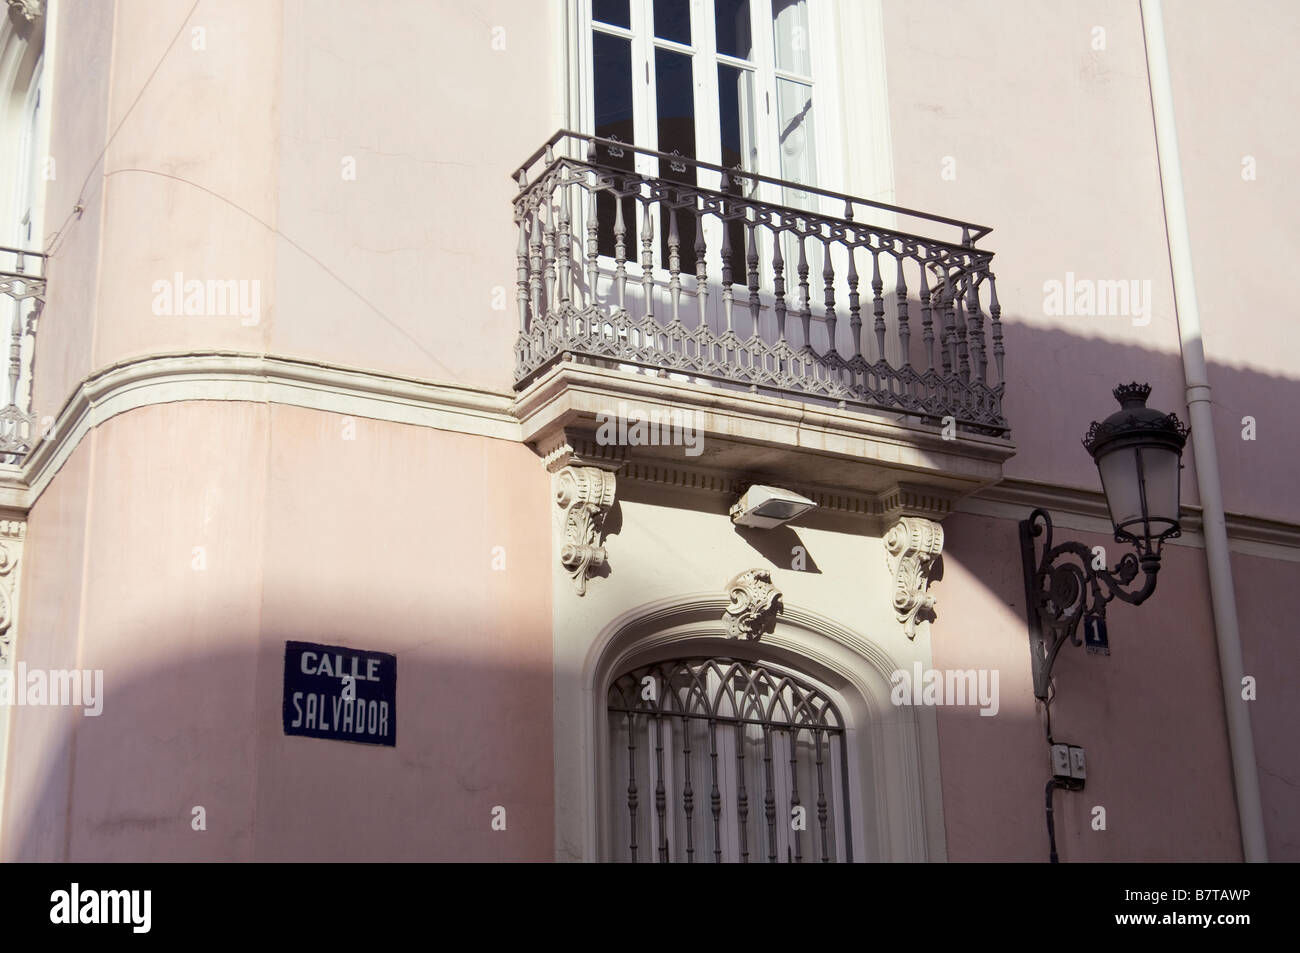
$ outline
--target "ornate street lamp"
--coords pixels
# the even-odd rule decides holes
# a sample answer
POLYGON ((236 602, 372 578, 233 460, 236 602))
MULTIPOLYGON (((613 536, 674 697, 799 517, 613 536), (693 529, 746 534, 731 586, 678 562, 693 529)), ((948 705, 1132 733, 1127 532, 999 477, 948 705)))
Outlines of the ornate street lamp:
POLYGON ((1121 409, 1102 422, 1093 422, 1083 442, 1098 467, 1117 542, 1133 545, 1135 552, 1126 553, 1111 571, 1091 549, 1076 541, 1053 544, 1051 515, 1039 507, 1020 523, 1020 532, 1035 695, 1046 701, 1054 660, 1066 640, 1081 646, 1077 633, 1080 621, 1085 621, 1085 640, 1089 652, 1109 654, 1105 625, 1105 605, 1115 598, 1134 605, 1142 604, 1155 589, 1163 541, 1180 535, 1180 484, 1181 454, 1190 430, 1172 413, 1165 414, 1145 406, 1151 387, 1137 382, 1118 386, 1113 392, 1121 409), (1140 586, 1132 586, 1140 571, 1144 577, 1140 586), (1041 556, 1035 540, 1041 536, 1041 556))

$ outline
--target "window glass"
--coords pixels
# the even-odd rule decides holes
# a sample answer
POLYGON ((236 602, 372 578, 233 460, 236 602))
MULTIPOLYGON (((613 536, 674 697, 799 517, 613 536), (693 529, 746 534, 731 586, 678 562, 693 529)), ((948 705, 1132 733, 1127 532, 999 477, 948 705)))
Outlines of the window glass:
MULTIPOLYGON (((777 89, 781 178, 803 184, 815 184, 815 155, 813 131, 813 111, 812 88, 808 85, 779 78, 776 83, 777 89)), ((797 192, 800 197, 805 193, 797 192)))
POLYGON ((811 75, 811 62, 806 0, 772 0, 776 68, 806 76, 811 75))
POLYGON ((757 166, 757 147, 754 122, 754 72, 725 64, 718 65, 719 105, 719 123, 721 146, 721 164, 729 168, 738 165, 747 170, 755 170, 757 166))
MULTIPOLYGON (((657 47, 655 53, 658 150, 665 153, 677 152, 684 157, 696 157, 696 120, 694 98, 693 61, 692 56, 657 47)), ((681 267, 689 272, 694 270, 696 229, 693 214, 678 211, 678 229, 681 267)), ((693 185, 697 183, 697 170, 692 164, 674 169, 671 160, 661 160, 659 173, 662 178, 693 185)), ((668 265, 667 237, 670 225, 666 206, 661 206, 659 227, 663 240, 661 259, 664 266, 668 265)))
MULTIPOLYGON (((614 138, 630 143, 634 141, 634 128, 631 41, 598 31, 593 31, 594 92, 595 136, 605 138, 614 138)), ((616 251, 615 232, 616 206, 614 197, 607 192, 600 192, 597 197, 598 253, 612 257, 616 251)), ((625 229, 625 252, 633 246, 630 239, 636 232, 635 208, 631 198, 622 201, 625 229)), ((611 155, 602 147, 597 158, 602 164, 632 170, 634 154, 626 149, 621 157, 611 155)))
POLYGON ((748 60, 752 58, 752 46, 750 24, 750 0, 715 0, 716 45, 719 53, 748 60))
POLYGON ((592 0, 592 16, 594 20, 626 28, 630 28, 629 0, 592 0))
POLYGON ((598 31, 593 31, 594 90, 595 134, 601 137, 615 136, 625 141, 633 141, 633 99, 631 57, 631 44, 629 40, 598 31))
POLYGON ((654 14, 654 31, 656 37, 687 45, 691 45, 690 0, 653 0, 654 14))

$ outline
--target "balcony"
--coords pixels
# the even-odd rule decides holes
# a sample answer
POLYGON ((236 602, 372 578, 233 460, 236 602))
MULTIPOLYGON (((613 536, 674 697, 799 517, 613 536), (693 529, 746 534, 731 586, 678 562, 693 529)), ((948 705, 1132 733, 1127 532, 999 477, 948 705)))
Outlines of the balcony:
MULTIPOLYGON (((636 401, 671 409, 722 409, 707 464, 740 473, 784 471, 791 479, 884 489, 901 475, 930 472, 956 496, 1000 478, 1001 461, 1013 452, 1003 411, 1005 351, 991 253, 975 246, 991 229, 620 142, 562 131, 553 136, 514 173, 519 334, 515 350, 517 405, 527 439, 550 458, 566 440, 555 432, 589 429, 600 402, 636 401), (806 467, 770 452, 795 446, 822 456, 806 467), (885 442, 920 453, 895 453, 885 442), (976 466, 953 465, 955 454, 976 466)), ((628 459, 627 451, 597 450, 587 439, 587 455, 628 459)))
POLYGON ((45 295, 45 256, 41 253, 0 246, 0 313, 9 324, 9 358, 6 370, 4 395, 8 403, 0 409, 0 463, 18 465, 32 448, 34 440, 31 406, 31 383, 34 338, 45 295))

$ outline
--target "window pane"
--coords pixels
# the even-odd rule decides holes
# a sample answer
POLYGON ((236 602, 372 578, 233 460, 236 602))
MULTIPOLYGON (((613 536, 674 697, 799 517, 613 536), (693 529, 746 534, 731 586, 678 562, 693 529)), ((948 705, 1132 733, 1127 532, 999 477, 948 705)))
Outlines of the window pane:
POLYGON ((654 29, 656 37, 688 45, 691 43, 690 0, 654 0, 654 29))
MULTIPOLYGON (((753 72, 719 63, 718 69, 721 164, 728 168, 738 165, 747 170, 757 170, 758 166, 754 107, 753 72)), ((747 236, 743 222, 735 220, 726 225, 733 253, 731 262, 733 269, 739 268, 747 249, 747 236)), ((742 180, 732 183, 732 193, 751 195, 757 190, 757 184, 742 180)))
MULTIPOLYGON (((593 30, 594 100, 594 133, 597 137, 618 139, 629 143, 634 142, 631 41, 593 30)), ((615 255, 615 199, 606 191, 597 195, 598 249, 600 255, 615 255)), ((603 146, 598 152, 597 159, 601 164, 629 170, 633 168, 633 153, 626 149, 621 157, 611 156, 603 146)), ((623 204, 624 225, 628 236, 636 235, 635 206, 631 199, 624 199, 623 204)), ((625 246, 630 246, 625 237, 625 246)))
POLYGON ((717 49, 719 53, 745 59, 752 59, 752 50, 749 0, 715 0, 716 38, 717 49))
MULTIPOLYGON (((676 150, 685 156, 694 158, 696 154, 694 89, 691 56, 657 48, 655 52, 658 147, 660 151, 670 153, 676 150)), ((681 174, 661 167, 661 175, 680 179, 681 174)), ((688 170, 689 181, 694 182, 694 171, 688 170)))
POLYGON ((592 0, 592 19, 625 28, 630 28, 629 0, 592 0))
POLYGON ((773 0, 774 34, 776 65, 780 69, 806 76, 811 75, 810 41, 808 28, 806 0, 773 0))
POLYGON ((607 138, 612 134, 625 141, 633 141, 633 112, 631 56, 631 45, 629 40, 593 30, 594 97, 595 135, 607 138))
MULTIPOLYGON (((777 79, 777 88, 781 177, 793 182, 812 185, 816 183, 816 164, 813 131, 813 117, 812 86, 782 79, 777 79)), ((794 192, 800 198, 804 197, 804 192, 794 192)))
MULTIPOLYGON (((658 150, 665 153, 679 152, 683 157, 696 158, 693 63, 692 56, 658 48, 655 53, 658 150)), ((694 216, 679 211, 678 231, 681 242, 681 267, 693 272, 695 262, 694 245, 696 234, 694 216)), ((683 170, 673 169, 670 161, 661 159, 659 173, 662 178, 693 185, 697 182, 696 168, 688 164, 683 170)), ((664 241, 661 253, 664 266, 668 263, 667 248, 668 222, 662 219, 659 225, 664 241)), ((659 217, 666 219, 666 211, 659 217)))
POLYGON ((748 170, 757 170, 757 151, 755 131, 753 72, 724 64, 718 65, 720 135, 721 141, 721 165, 728 167, 739 166, 748 170))

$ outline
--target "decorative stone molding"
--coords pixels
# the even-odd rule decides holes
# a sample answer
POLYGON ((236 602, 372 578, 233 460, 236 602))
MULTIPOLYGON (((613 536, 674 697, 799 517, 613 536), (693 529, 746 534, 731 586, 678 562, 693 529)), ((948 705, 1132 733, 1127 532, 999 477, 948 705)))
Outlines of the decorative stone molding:
POLYGON ((914 640, 918 612, 934 608, 934 598, 926 592, 932 566, 942 549, 944 538, 942 527, 937 523, 921 517, 905 517, 901 518, 886 534, 883 540, 886 552, 887 565, 894 576, 893 606, 908 638, 914 640))
POLYGON ((44 15, 46 7, 46 0, 7 0, 11 20, 18 26, 32 25, 44 15))
POLYGON ((939 488, 897 482, 879 497, 880 513, 888 526, 903 518, 917 517, 933 520, 941 520, 952 512, 955 500, 954 494, 939 488))
POLYGON ((538 447, 548 472, 557 473, 570 466, 578 467, 593 466, 617 471, 626 461, 626 448, 614 445, 601 445, 588 435, 567 429, 561 429, 546 443, 539 442, 538 447))
POLYGON ((744 638, 757 641, 762 635, 773 631, 777 615, 783 611, 782 594, 773 584, 770 573, 762 569, 751 569, 738 574, 726 585, 726 594, 730 600, 723 617, 728 639, 744 638))
POLYGON ((26 524, 18 520, 2 519, 0 523, 0 666, 6 666, 11 662, 10 647, 15 622, 19 580, 19 569, 26 524))
POLYGON ((614 501, 616 484, 614 472, 594 467, 575 467, 565 467, 559 472, 556 493, 556 502, 564 511, 564 539, 560 553, 560 562, 574 579, 576 591, 579 596, 585 595, 587 580, 605 561, 606 553, 600 542, 604 518, 614 501))

